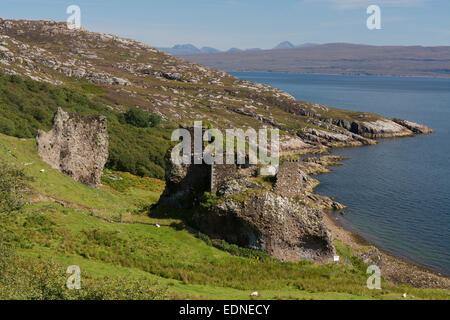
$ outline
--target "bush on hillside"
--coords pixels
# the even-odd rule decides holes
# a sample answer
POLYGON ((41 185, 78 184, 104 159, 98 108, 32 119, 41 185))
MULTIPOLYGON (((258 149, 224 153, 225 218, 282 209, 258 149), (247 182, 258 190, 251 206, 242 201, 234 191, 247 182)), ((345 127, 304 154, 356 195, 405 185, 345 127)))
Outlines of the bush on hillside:
POLYGON ((143 110, 136 108, 132 108, 125 112, 124 116, 125 120, 127 123, 139 128, 157 127, 161 121, 161 116, 155 113, 151 113, 151 114, 143 110))
POLYGON ((159 114, 155 113, 151 113, 150 115, 150 119, 151 127, 158 127, 162 120, 162 118, 159 114))
POLYGON ((30 178, 26 177, 23 171, 7 164, 0 162, 0 212, 5 212, 9 213, 20 209, 24 206, 25 202, 25 197, 29 192, 29 188, 27 184, 30 178))

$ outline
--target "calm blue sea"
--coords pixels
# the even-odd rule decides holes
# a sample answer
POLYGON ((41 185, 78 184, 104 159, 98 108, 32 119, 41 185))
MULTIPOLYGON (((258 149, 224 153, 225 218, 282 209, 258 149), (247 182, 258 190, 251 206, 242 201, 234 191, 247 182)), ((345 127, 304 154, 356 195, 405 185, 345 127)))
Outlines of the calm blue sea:
POLYGON ((240 78, 270 85, 287 91, 298 99, 346 109, 372 112, 388 117, 397 117, 424 124, 436 130, 434 134, 409 138, 382 139, 379 145, 366 147, 335 149, 334 154, 349 157, 344 166, 332 168, 333 173, 317 176, 321 183, 316 189, 317 193, 329 196, 336 196, 336 200, 350 207, 346 216, 336 215, 341 224, 387 252, 450 276, 450 79, 436 79, 321 75, 302 75, 263 73, 232 73, 240 78))

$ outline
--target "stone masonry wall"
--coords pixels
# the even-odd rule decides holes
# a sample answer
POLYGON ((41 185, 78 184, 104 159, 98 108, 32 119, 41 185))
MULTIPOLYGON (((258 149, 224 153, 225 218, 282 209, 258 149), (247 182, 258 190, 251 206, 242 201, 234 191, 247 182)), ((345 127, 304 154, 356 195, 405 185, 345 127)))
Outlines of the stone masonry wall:
POLYGON ((234 164, 215 164, 211 166, 211 193, 215 194, 220 186, 228 179, 233 178, 236 176, 237 166, 234 164))
POLYGON ((276 176, 276 181, 274 191, 278 194, 287 197, 293 198, 303 192, 306 183, 308 179, 307 175, 301 171, 301 162, 298 160, 287 160, 279 165, 278 172, 276 176))
POLYGON ((95 115, 85 116, 74 113, 67 113, 59 107, 53 121, 53 127, 48 133, 39 129, 36 139, 39 156, 52 167, 60 171, 74 179, 74 180, 89 186, 98 187, 101 182, 101 178, 104 166, 108 158, 109 140, 107 129, 107 121, 105 117, 101 115, 95 115))

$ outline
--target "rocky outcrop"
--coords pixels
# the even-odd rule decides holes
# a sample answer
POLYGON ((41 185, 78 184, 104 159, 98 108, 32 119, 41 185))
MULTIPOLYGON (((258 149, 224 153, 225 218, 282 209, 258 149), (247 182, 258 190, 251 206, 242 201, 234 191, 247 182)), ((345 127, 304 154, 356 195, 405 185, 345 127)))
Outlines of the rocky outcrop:
POLYGON ((369 145, 376 144, 376 141, 369 139, 363 137, 357 134, 354 134, 348 131, 342 132, 335 132, 309 128, 305 128, 302 132, 298 133, 299 136, 307 141, 313 142, 319 144, 330 147, 356 146, 365 145, 369 145))
POLYGON ((410 136, 413 135, 413 132, 407 128, 393 121, 383 118, 373 121, 361 121, 339 120, 331 119, 331 122, 336 125, 344 128, 351 132, 370 139, 392 137, 410 136))
POLYGON ((220 188, 217 193, 219 199, 216 204, 207 210, 197 210, 193 218, 196 227, 214 239, 222 239, 240 246, 268 252, 271 256, 284 261, 297 261, 305 259, 321 262, 327 262, 331 261, 335 251, 330 233, 324 224, 321 210, 304 206, 287 197, 280 196, 261 185, 241 177, 229 181, 220 188))
POLYGON ((435 131, 431 129, 424 125, 422 125, 412 122, 406 120, 398 119, 395 118, 391 120, 404 127, 405 127, 416 134, 426 134, 434 132, 435 131))
POLYGON ((39 129, 36 139, 39 154, 44 161, 54 168, 66 174, 75 180, 89 186, 98 187, 100 183, 102 172, 108 158, 108 151, 109 143, 107 129, 107 122, 105 117, 100 115, 83 116, 75 113, 67 113, 59 107, 53 121, 53 127, 48 133, 39 129))
POLYGON ((98 84, 104 84, 115 85, 128 86, 132 84, 126 79, 115 77, 107 73, 103 72, 88 72, 87 76, 86 77, 83 69, 78 69, 77 71, 76 69, 74 76, 81 78, 84 76, 90 82, 98 84))

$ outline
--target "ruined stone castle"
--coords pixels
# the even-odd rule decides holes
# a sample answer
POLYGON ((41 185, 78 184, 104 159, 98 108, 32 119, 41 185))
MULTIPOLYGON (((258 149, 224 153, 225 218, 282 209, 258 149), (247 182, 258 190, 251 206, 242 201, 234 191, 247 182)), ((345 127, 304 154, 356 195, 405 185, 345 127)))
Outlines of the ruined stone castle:
POLYGON ((176 164, 172 161, 170 151, 166 157, 166 188, 158 204, 169 208, 196 209, 190 220, 193 226, 213 239, 221 239, 240 246, 268 252, 271 256, 286 261, 295 261, 306 259, 323 262, 331 261, 335 251, 331 236, 323 221, 323 212, 319 209, 306 206, 295 198, 303 194, 310 178, 301 171, 301 162, 297 160, 288 160, 281 163, 272 179, 273 183, 271 187, 261 182, 259 173, 261 168, 255 165, 209 164, 176 164), (206 193, 212 193, 214 200, 207 209, 201 205, 206 193))
POLYGON ((58 170, 74 179, 76 181, 89 186, 98 187, 101 182, 101 178, 103 170, 108 158, 109 139, 107 131, 107 121, 105 117, 101 115, 91 115, 87 116, 66 112, 59 107, 53 121, 53 127, 48 133, 39 129, 36 139, 39 154, 41 158, 53 168, 58 170))

